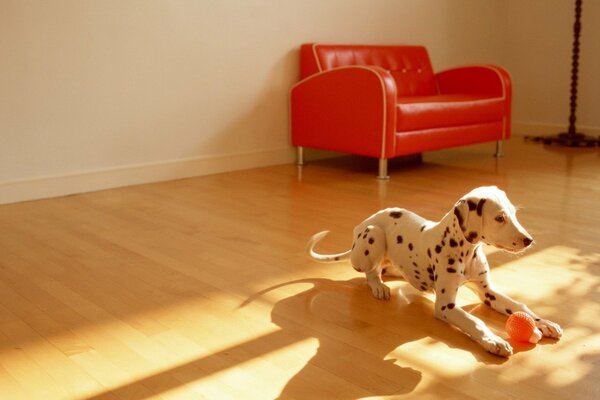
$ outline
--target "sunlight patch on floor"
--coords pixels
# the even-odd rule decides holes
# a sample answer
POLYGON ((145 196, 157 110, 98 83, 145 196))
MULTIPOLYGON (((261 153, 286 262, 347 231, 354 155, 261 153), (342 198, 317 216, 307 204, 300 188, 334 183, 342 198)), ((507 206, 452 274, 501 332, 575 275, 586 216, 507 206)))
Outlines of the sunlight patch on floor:
MULTIPOLYGON (((541 375, 549 387, 559 388, 577 383, 582 377, 592 373, 592 365, 589 361, 589 357, 600 357, 600 335, 590 335, 600 329, 600 306, 597 300, 600 289, 600 271, 595 272, 600 266, 600 254, 582 254, 578 249, 562 246, 556 246, 528 254, 493 269, 493 277, 498 287, 513 295, 516 299, 530 305, 539 315, 551 319, 556 307, 564 307, 566 302, 573 307, 572 319, 565 321, 556 321, 563 326, 565 336, 557 342, 545 339, 538 345, 523 349, 523 355, 518 352, 506 361, 511 367, 501 369, 497 380, 506 383, 525 382, 541 375), (551 358, 542 355, 546 352, 552 352, 551 358)), ((479 362, 474 362, 472 354, 460 349, 453 349, 430 338, 424 338, 403 345, 389 354, 386 358, 396 358, 399 365, 411 366, 444 379, 449 379, 474 374, 484 366, 479 362), (439 365, 451 365, 452 368, 441 369, 439 365)), ((460 290, 460 302, 466 304, 475 299, 469 290, 460 290)), ((427 385, 427 378, 421 382, 420 391, 427 385)), ((482 379, 478 372, 475 379, 482 379)))
POLYGON ((564 246, 555 246, 538 251, 526 254, 514 260, 492 269, 492 276, 497 286, 504 288, 507 293, 519 293, 519 297, 526 296, 526 300, 535 300, 549 304, 556 303, 559 298, 565 300, 573 297, 577 298, 589 293, 593 288, 599 284, 599 277, 591 274, 590 267, 594 266, 600 266, 600 254, 580 254, 579 250, 564 246))
POLYGON ((406 343, 388 354, 387 358, 397 358, 396 364, 407 367, 407 365, 421 370, 426 373, 430 373, 444 378, 460 376, 471 373, 477 366, 473 361, 473 355, 460 349, 451 349, 444 343, 431 338, 432 337, 426 337, 418 340, 406 343), (440 369, 440 365, 451 365, 453 368, 440 369))
MULTIPOLYGON (((244 362, 235 363, 227 356, 228 349, 242 353, 256 349, 244 347, 246 343, 259 340, 281 331, 278 326, 269 323, 271 306, 254 311, 254 318, 244 311, 237 310, 240 301, 232 301, 230 294, 222 293, 211 298, 195 297, 146 312, 130 315, 123 319, 111 318, 56 333, 42 341, 35 337, 23 338, 18 348, 7 346, 0 349, 0 367, 17 377, 28 376, 28 382, 22 382, 23 386, 37 387, 62 388, 68 392, 70 398, 85 398, 134 385, 131 390, 147 384, 145 380, 165 374, 172 380, 183 373, 180 386, 164 389, 173 397, 186 386, 203 382, 214 389, 213 393, 217 394, 219 385, 238 385, 241 381, 255 387, 255 373, 262 373, 267 378, 277 371, 281 372, 277 378, 282 385, 269 384, 270 391, 280 390, 292 376, 305 366, 318 348, 318 339, 311 338, 295 341, 291 345, 278 347, 279 342, 256 357, 250 355, 244 362), (74 368, 51 369, 35 374, 40 365, 47 366, 69 359, 74 368), (188 381, 189 369, 197 369, 199 378, 188 381), (220 352, 225 352, 221 362, 213 362, 212 357, 220 352)), ((299 291, 306 290, 307 283, 293 289, 299 291)), ((59 398, 67 396, 61 392, 49 397, 59 398)), ((288 297, 289 293, 279 293, 278 297, 288 297)), ((229 388, 223 392, 232 392, 229 388)))
POLYGON ((527 256, 505 265, 497 271, 499 286, 510 288, 510 292, 518 292, 518 298, 529 304, 541 317, 550 318, 556 307, 572 307, 571 320, 554 321, 563 326, 564 334, 562 339, 554 343, 545 339, 542 343, 532 349, 531 353, 552 352, 552 357, 519 357, 518 354, 511 359, 512 367, 503 370, 499 379, 512 382, 524 380, 533 375, 544 376, 547 384, 552 387, 562 387, 574 383, 593 371, 588 357, 600 357, 600 335, 590 335, 600 329, 600 307, 598 300, 600 285, 600 254, 581 254, 580 250, 563 246, 555 246, 527 256), (520 280, 515 280, 513 276, 520 276, 520 280))
MULTIPOLYGON (((98 321, 50 336, 43 341, 33 338, 20 342, 20 349, 5 347, 0 352, 0 366, 9 372, 21 369, 24 377, 29 364, 46 363, 46 355, 51 354, 58 359, 68 357, 80 373, 82 379, 69 379, 52 370, 35 378, 40 384, 55 387, 54 382, 71 384, 63 387, 71 394, 75 393, 81 398, 155 381, 164 374, 181 383, 165 387, 162 392, 165 396, 175 398, 189 390, 206 396, 232 392, 244 398, 275 398, 315 355, 322 343, 308 331, 282 328, 272 321, 274 306, 280 304, 280 318, 290 306, 294 311, 304 300, 317 323, 334 322, 341 326, 336 332, 352 332, 355 323, 351 309, 330 309, 367 296, 367 285, 324 279, 277 281, 270 288, 263 282, 246 304, 226 293, 212 293, 210 297, 190 297, 178 303, 117 319, 98 321), (311 295, 299 296, 299 304, 285 302, 314 289, 316 284, 322 286, 311 295), (265 389, 255 383, 259 376, 270 382, 265 389)), ((567 246, 555 246, 525 254, 493 268, 492 275, 497 287, 528 305, 542 317, 552 319, 557 309, 570 309, 569 320, 556 320, 564 328, 564 338, 556 342, 547 340, 518 352, 506 361, 509 367, 498 370, 461 346, 451 347, 442 340, 427 336, 403 343, 384 357, 399 366, 413 368, 424 373, 415 393, 433 393, 439 379, 451 381, 468 377, 483 387, 492 374, 502 383, 522 383, 541 378, 549 388, 560 389, 577 383, 583 377, 593 374, 593 360, 600 359, 600 324, 600 254, 588 253, 567 246)), ((479 301, 468 289, 459 291, 459 305, 474 304, 479 301)), ((372 304, 373 309, 385 314, 385 305, 372 304)), ((347 276, 357 277, 351 270, 347 276)), ((433 301, 434 295, 425 295, 433 301)))
POLYGON ((277 348, 269 353, 265 353, 248 360, 231 366, 208 376, 202 377, 194 382, 202 386, 210 386, 212 381, 216 380, 233 387, 242 387, 251 392, 256 391, 250 398, 276 398, 289 380, 305 367, 309 360, 316 354, 319 344, 317 338, 306 338, 287 346, 277 348), (261 377, 270 384, 264 385, 257 384, 257 376, 261 377))

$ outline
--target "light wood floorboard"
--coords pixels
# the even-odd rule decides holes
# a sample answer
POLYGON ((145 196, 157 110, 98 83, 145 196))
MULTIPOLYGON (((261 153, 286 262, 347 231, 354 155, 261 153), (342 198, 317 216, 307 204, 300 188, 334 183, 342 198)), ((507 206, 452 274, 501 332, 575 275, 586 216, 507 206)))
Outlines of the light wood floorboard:
MULTIPOLYGON (((599 150, 550 149, 515 138, 506 143, 504 159, 493 158, 493 143, 425 154, 423 163, 391 163, 389 182, 375 180, 376 161, 350 157, 313 162, 301 169, 288 165, 112 190, 53 199, 0 206, 0 399, 355 399, 359 398, 480 399, 592 399, 600 397, 600 156, 599 150), (389 302, 374 300, 363 278, 346 263, 322 266, 304 256, 304 244, 313 233, 327 228, 331 233, 318 249, 337 253, 350 247, 352 226, 379 209, 398 205, 437 221, 465 193, 479 185, 498 185, 520 207, 520 221, 534 235, 537 245, 519 257, 487 249, 496 285, 564 328, 564 337, 561 341, 544 340, 536 346, 515 344, 516 353, 508 360, 490 355, 460 332, 433 318, 432 296, 421 294, 403 281, 391 280, 392 298, 389 302)), ((494 331, 504 337, 504 317, 479 304, 467 289, 459 291, 459 305, 486 321, 494 331)))

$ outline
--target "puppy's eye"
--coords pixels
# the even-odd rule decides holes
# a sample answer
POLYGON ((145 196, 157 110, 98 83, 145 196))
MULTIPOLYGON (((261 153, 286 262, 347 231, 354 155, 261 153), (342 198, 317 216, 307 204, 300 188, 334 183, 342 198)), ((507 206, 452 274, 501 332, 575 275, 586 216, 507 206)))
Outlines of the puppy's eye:
POLYGON ((495 217, 495 221, 499 223, 504 223, 506 220, 505 216, 502 214, 495 217))

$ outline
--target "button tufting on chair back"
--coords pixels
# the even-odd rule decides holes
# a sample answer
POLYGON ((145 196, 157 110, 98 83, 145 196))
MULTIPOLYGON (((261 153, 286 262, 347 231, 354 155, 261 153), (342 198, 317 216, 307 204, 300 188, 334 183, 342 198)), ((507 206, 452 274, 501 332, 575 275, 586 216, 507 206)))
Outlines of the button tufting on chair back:
POLYGON ((421 46, 367 46, 333 45, 315 45, 312 52, 316 58, 317 68, 322 71, 345 66, 377 66, 389 71, 397 84, 397 96, 424 96, 437 94, 434 74, 426 48, 421 46))

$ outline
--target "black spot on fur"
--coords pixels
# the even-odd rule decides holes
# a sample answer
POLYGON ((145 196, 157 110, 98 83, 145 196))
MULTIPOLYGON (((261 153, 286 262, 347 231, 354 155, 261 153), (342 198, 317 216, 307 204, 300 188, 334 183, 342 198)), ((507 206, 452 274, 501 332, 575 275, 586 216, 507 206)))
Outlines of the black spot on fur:
POLYGON ((369 239, 368 243, 371 244, 375 243, 374 242, 374 238, 369 238, 369 239))
POLYGON ((490 301, 486 299, 484 302, 487 306, 491 306, 491 305, 490 301))
POLYGON ((458 245, 462 247, 464 245, 464 241, 461 239, 459 243, 460 244, 458 245))
POLYGON ((453 265, 455 262, 456 261, 452 258, 450 258, 449 257, 448 262, 449 265, 453 265))
POLYGON ((365 250, 364 255, 367 256, 369 255, 369 250, 365 250))
POLYGON ((449 267, 448 269, 447 267, 447 272, 452 273, 456 273, 456 269, 449 267))
POLYGON ((436 245, 435 250, 435 252, 439 254, 440 252, 441 254, 442 247, 440 245, 436 245))
POLYGON ((414 267, 418 267, 417 263, 415 262, 412 263, 414 267))
POLYGON ((427 272, 432 273, 433 273, 433 269, 431 266, 427 268, 427 272))
POLYGON ((458 244, 455 239, 450 239, 449 243, 450 247, 457 247, 458 245, 458 244))
POLYGON ((420 288, 422 291, 426 291, 427 289, 427 287, 423 285, 421 285, 420 288))
POLYGON ((423 231, 426 227, 426 225, 422 225, 420 229, 421 232, 423 232, 423 231))
POLYGON ((496 299, 496 297, 494 295, 487 293, 486 292, 485 297, 486 297, 490 299, 491 301, 495 301, 496 299))
POLYGON ((387 269, 385 268, 383 268, 381 273, 383 274, 381 275, 385 275, 387 271, 387 269))
POLYGON ((463 216, 462 216, 458 207, 455 207, 454 209, 454 213, 458 221, 459 225, 461 228, 462 229, 464 222, 463 216))
POLYGON ((452 309, 456 306, 455 305, 454 303, 450 303, 447 305, 448 309, 452 309))
POLYGON ((479 233, 472 231, 468 233, 467 240, 472 243, 477 239, 479 233))
POLYGON ((413 246, 412 243, 410 243, 409 242, 408 247, 411 252, 413 250, 413 246))
POLYGON ((445 311, 446 307, 447 306, 442 306, 441 309, 443 311, 445 311))
POLYGON ((511 315, 512 314, 512 310, 508 309, 505 310, 507 314, 511 315))
POLYGON ((389 213, 389 216, 392 218, 397 219, 401 217, 402 217, 402 212, 398 211, 393 211, 389 213))
POLYGON ((486 199, 484 198, 482 199, 481 199, 477 205, 477 214, 478 216, 482 216, 482 210, 483 206, 486 201, 486 199))
POLYGON ((397 244, 401 244, 403 241, 403 239, 401 235, 398 235, 396 239, 397 239, 397 244))
POLYGON ((542 319, 539 318, 536 318, 535 321, 538 322, 542 319))
POLYGON ((444 287, 441 291, 442 295, 443 294, 445 293, 445 289, 444 287))
POLYGON ((431 252, 431 251, 428 247, 427 251, 428 257, 431 258, 432 257, 431 252))
POLYGON ((477 209, 477 204, 473 201, 469 199, 468 201, 467 199, 467 203, 468 205, 469 211, 473 211, 477 209))
POLYGON ((336 256, 334 259, 335 261, 339 261, 340 257, 336 256))

